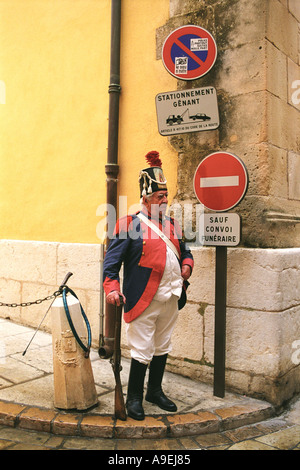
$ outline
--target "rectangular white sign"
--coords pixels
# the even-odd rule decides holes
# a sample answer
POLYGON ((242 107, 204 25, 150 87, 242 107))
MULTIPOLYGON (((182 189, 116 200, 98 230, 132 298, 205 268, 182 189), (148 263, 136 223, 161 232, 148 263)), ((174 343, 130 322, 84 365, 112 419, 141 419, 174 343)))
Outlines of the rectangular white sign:
POLYGON ((202 245, 209 246, 237 246, 240 241, 240 216, 235 213, 218 213, 204 214, 204 213, 200 215, 199 231, 200 235, 199 240, 202 245))
POLYGON ((156 107, 159 133, 165 136, 183 133, 202 131, 209 130, 213 130, 219 127, 219 115, 216 91, 214 87, 205 87, 161 93, 156 96, 156 107))

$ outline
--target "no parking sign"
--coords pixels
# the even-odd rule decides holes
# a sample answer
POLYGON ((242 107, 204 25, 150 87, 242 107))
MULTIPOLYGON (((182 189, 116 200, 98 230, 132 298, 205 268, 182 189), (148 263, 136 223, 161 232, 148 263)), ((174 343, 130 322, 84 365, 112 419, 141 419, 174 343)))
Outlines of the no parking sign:
POLYGON ((186 25, 178 28, 171 33, 166 39, 163 45, 162 52, 162 57, 164 65, 170 74, 177 78, 184 80, 193 80, 199 78, 207 73, 213 66, 216 60, 217 54, 217 47, 214 39, 208 31, 198 26, 192 25, 186 25))

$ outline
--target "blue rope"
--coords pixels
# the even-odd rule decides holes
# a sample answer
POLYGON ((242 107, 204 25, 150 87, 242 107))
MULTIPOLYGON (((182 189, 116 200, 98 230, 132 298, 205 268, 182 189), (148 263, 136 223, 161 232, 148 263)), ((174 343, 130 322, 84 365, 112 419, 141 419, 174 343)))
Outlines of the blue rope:
POLYGON ((77 300, 79 300, 76 294, 68 286, 64 286, 62 292, 63 301, 66 315, 69 324, 73 334, 76 340, 85 353, 85 357, 88 358, 89 356, 91 345, 92 340, 91 329, 88 319, 80 303, 79 301, 82 316, 85 322, 88 334, 88 345, 86 346, 84 345, 78 335, 71 318, 67 302, 67 300, 66 296, 68 292, 72 294, 77 300))

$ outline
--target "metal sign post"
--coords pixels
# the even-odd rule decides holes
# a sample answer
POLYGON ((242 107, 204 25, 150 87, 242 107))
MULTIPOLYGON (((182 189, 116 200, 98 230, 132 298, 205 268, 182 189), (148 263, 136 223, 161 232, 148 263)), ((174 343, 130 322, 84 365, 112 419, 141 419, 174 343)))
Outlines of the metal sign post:
POLYGON ((227 284, 227 246, 216 246, 216 253, 215 278, 215 321, 214 344, 214 396, 223 398, 225 394, 225 373, 226 351, 226 318, 227 284))
POLYGON ((236 214, 227 213, 228 210, 233 208, 242 200, 246 193, 248 185, 248 176, 246 168, 240 158, 226 152, 216 152, 203 159, 196 171, 194 177, 194 191, 200 203, 207 209, 218 213, 203 214, 200 220, 200 239, 205 246, 216 246, 215 279, 215 320, 214 343, 214 396, 223 398, 225 394, 226 335, 227 278, 227 247, 239 245, 240 237, 240 217, 236 214))

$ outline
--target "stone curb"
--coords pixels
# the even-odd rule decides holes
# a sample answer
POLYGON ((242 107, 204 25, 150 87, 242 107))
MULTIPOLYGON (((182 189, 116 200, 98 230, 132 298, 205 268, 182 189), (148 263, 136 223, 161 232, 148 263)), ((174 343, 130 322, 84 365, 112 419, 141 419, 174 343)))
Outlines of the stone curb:
POLYGON ((8 402, 0 401, 0 424, 13 427, 52 433, 58 435, 78 436, 104 438, 129 439, 180 437, 220 432, 263 421, 275 415, 275 408, 269 404, 242 406, 235 406, 217 409, 212 412, 208 411, 200 411, 170 415, 146 416, 145 420, 139 422, 129 418, 124 422, 108 415, 104 416, 91 413, 72 413, 46 409, 8 402))

